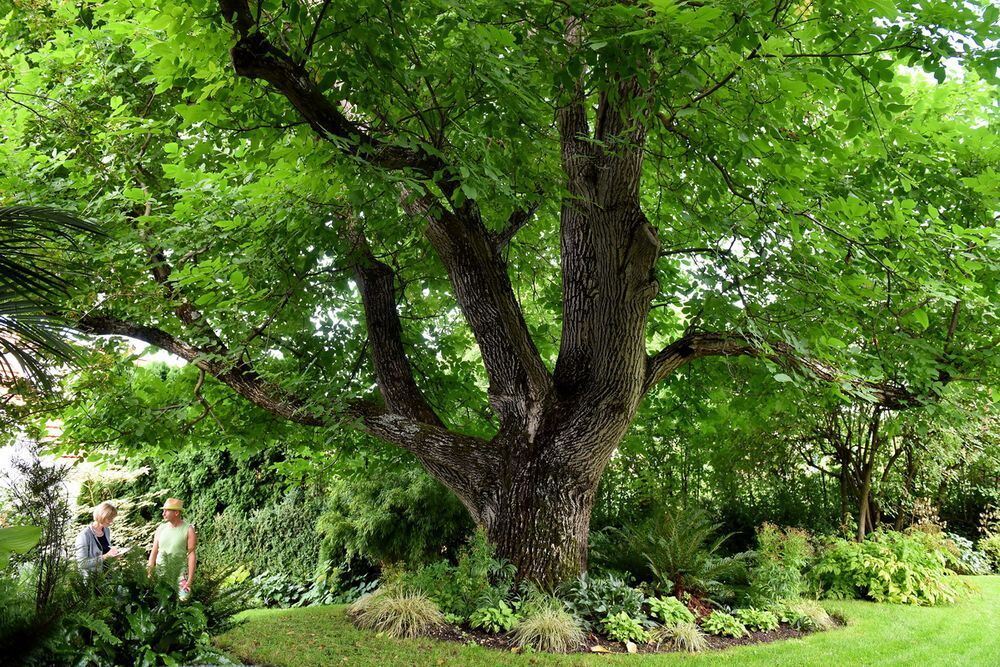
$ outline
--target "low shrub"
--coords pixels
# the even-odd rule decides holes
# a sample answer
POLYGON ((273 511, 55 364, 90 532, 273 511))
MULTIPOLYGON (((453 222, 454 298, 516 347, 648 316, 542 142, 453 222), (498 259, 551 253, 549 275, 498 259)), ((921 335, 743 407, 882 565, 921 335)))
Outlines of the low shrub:
POLYGON ((642 609, 644 600, 643 594, 630 586, 623 580, 613 576, 591 578, 585 574, 576 580, 562 586, 559 593, 570 613, 582 620, 588 629, 596 626, 608 617, 623 613, 630 618, 645 619, 642 609))
POLYGON ((685 652, 699 652, 707 649, 709 645, 705 635, 695 622, 682 622, 674 625, 665 625, 655 629, 652 633, 652 641, 656 643, 657 648, 664 644, 675 650, 685 652))
POLYGON ((411 638, 427 634, 431 630, 444 624, 444 616, 436 604, 420 592, 406 591, 398 587, 384 587, 375 592, 362 597, 349 607, 348 612, 357 627, 383 633, 394 638, 411 638))
POLYGON ((421 592, 436 603, 443 612, 467 619, 479 608, 499 605, 500 601, 508 600, 513 587, 515 568, 510 563, 494 557, 494 548, 486 539, 482 532, 477 532, 461 552, 457 564, 453 565, 443 560, 423 567, 415 572, 403 573, 399 581, 407 588, 421 592))
POLYGON ((978 541, 978 548, 991 562, 994 569, 1000 572, 1000 532, 988 534, 978 541))
POLYGON ((302 599, 309 589, 308 585, 294 580, 290 575, 276 572, 258 575, 251 580, 252 590, 255 598, 261 607, 289 607, 296 606, 302 599))
POLYGON ((765 605, 784 599, 795 599, 802 595, 805 585, 803 574, 813 555, 809 534, 805 531, 793 528, 782 529, 770 523, 765 523, 757 530, 757 539, 758 545, 754 555, 755 564, 750 573, 750 600, 756 605, 765 605))
POLYGON ((668 626, 683 623, 692 623, 696 620, 694 614, 679 600, 675 597, 670 596, 666 597, 658 597, 648 598, 646 602, 650 609, 652 615, 664 625, 668 626))
POLYGON ((473 525, 468 513, 455 496, 418 466, 391 467, 382 465, 374 474, 369 468, 361 475, 334 478, 330 482, 325 507, 316 525, 321 539, 319 553, 319 561, 338 563, 357 560, 373 563, 405 563, 415 566, 432 563, 445 556, 452 560, 472 533, 473 525))
POLYGON ((944 533, 943 537, 951 547, 950 552, 952 557, 948 559, 947 567, 956 573, 966 575, 990 575, 993 570, 989 556, 975 547, 974 543, 970 540, 954 533, 944 533))
POLYGON ((496 605, 476 609, 469 617, 470 627, 483 629, 494 633, 509 632, 516 624, 521 619, 512 606, 502 600, 496 605))
MULTIPOLYGON (((72 570, 63 573, 48 608, 21 617, 19 655, 4 649, 4 658, 13 664, 34 665, 148 665, 205 663, 215 661, 216 655, 209 638, 235 626, 234 615, 247 607, 247 594, 242 586, 223 586, 229 573, 205 567, 199 568, 190 599, 182 602, 177 595, 178 570, 166 569, 149 577, 141 554, 130 554, 102 571, 84 578, 72 570)), ((11 639, 4 636, 0 645, 6 645, 11 639)), ((26 605, 15 605, 15 609, 26 610, 26 605)))
POLYGON ((874 532, 864 543, 835 538, 828 541, 810 573, 820 592, 826 597, 843 599, 864 598, 880 602, 928 605, 954 601, 958 598, 956 577, 946 568, 946 557, 930 543, 931 537, 922 533, 904 533, 893 531, 874 532))
POLYGON ((732 593, 728 583, 745 575, 745 566, 741 559, 719 556, 719 550, 730 535, 719 534, 720 524, 714 523, 707 511, 696 507, 664 509, 646 523, 621 532, 625 548, 645 556, 658 589, 678 596, 686 592, 718 598, 730 597, 732 593))
POLYGON ((778 628, 780 623, 777 615, 770 611, 751 608, 746 608, 735 610, 734 616, 750 630, 763 631, 770 631, 778 628))
POLYGON ((581 622, 567 611, 549 606, 542 606, 533 610, 518 622, 514 629, 514 643, 521 647, 531 647, 537 650, 560 653, 567 652, 586 641, 581 622))
POLYGON ((603 620, 601 625, 604 633, 611 638, 624 643, 630 641, 641 643, 646 643, 650 641, 650 633, 645 629, 640 621, 630 616, 625 612, 619 612, 608 616, 603 620))
POLYGON ((744 624, 732 615, 721 611, 715 611, 706 618, 702 620, 701 626, 704 631, 710 634, 721 636, 729 636, 734 638, 738 638, 748 635, 747 629, 744 624))
POLYGON ((810 600, 800 600, 785 604, 778 608, 778 615, 781 621, 788 623, 795 629, 807 631, 815 631, 831 629, 836 625, 833 619, 817 602, 810 600))

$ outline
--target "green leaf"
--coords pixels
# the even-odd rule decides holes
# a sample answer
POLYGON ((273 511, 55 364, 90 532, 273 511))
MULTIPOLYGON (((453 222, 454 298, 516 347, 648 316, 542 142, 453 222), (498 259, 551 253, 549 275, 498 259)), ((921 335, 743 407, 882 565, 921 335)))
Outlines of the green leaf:
POLYGON ((34 526, 13 526, 15 527, 0 528, 0 568, 6 567, 12 553, 24 554, 31 550, 40 540, 42 531, 40 527, 34 526))
POLYGON ((792 382, 792 377, 784 373, 780 373, 775 375, 774 374, 774 379, 779 382, 783 383, 792 382))

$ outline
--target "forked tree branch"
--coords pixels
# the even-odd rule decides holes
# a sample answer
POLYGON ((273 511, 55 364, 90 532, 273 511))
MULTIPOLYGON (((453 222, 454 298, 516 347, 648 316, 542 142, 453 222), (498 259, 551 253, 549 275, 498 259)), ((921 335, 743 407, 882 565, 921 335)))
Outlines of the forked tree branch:
POLYGON ((454 207, 451 211, 432 195, 417 196, 414 205, 428 222, 427 235, 448 273, 458 302, 477 340, 490 381, 491 402, 503 425, 524 418, 524 405, 547 392, 551 380, 532 340, 503 263, 481 218, 476 202, 466 199, 456 206, 459 182, 444 160, 419 148, 401 147, 374 137, 344 115, 340 108, 326 98, 305 67, 272 43, 260 28, 247 0, 220 0, 222 15, 235 29, 238 40, 232 51, 234 69, 239 76, 267 81, 291 103, 319 135, 346 153, 385 170, 411 169, 435 184, 454 207))

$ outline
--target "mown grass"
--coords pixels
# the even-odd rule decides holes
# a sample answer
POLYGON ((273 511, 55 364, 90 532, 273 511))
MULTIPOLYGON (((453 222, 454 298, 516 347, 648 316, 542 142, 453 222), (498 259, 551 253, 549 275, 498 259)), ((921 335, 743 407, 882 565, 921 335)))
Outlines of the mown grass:
POLYGON ((956 665, 968 667, 1000 665, 1000 576, 963 578, 973 589, 964 600, 954 605, 924 608, 852 601, 824 602, 826 608, 847 618, 847 626, 803 638, 694 655, 670 654, 635 656, 513 654, 425 639, 395 640, 356 630, 344 615, 344 606, 320 607, 286 610, 255 610, 244 613, 246 623, 217 639, 217 645, 236 659, 252 664, 297 667, 325 666, 338 664, 389 667, 400 665, 513 665, 593 665, 604 663, 641 666, 683 665, 821 665, 825 667, 864 665, 917 665, 921 667, 956 665))

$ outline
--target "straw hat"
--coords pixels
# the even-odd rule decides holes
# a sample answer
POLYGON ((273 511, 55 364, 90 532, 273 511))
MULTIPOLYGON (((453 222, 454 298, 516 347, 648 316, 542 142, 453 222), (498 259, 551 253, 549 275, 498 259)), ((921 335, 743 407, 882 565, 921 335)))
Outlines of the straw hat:
POLYGON ((168 498, 163 505, 162 509, 166 510, 170 510, 183 511, 183 504, 182 500, 175 498, 168 498))

